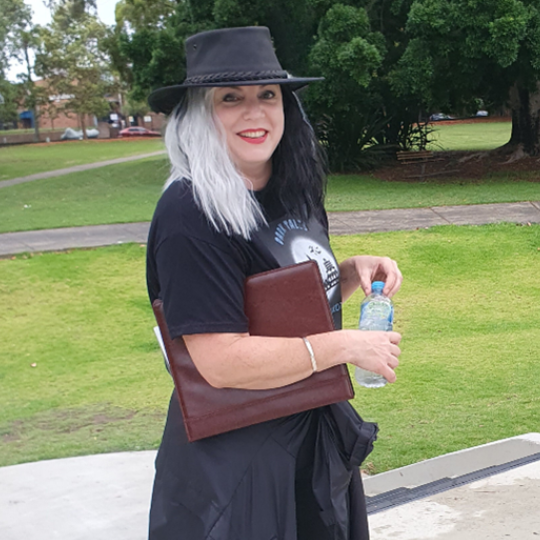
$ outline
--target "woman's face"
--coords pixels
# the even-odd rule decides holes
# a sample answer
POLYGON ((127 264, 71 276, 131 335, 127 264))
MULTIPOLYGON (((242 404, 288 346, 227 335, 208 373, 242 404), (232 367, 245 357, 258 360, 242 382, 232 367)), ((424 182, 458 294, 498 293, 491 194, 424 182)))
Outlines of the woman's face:
POLYGON ((214 95, 214 107, 215 115, 223 126, 229 151, 232 159, 239 171, 247 178, 253 181, 258 180, 267 174, 267 181, 271 173, 271 156, 282 138, 284 127, 284 115, 281 89, 279 85, 258 85, 250 86, 216 87, 214 95))

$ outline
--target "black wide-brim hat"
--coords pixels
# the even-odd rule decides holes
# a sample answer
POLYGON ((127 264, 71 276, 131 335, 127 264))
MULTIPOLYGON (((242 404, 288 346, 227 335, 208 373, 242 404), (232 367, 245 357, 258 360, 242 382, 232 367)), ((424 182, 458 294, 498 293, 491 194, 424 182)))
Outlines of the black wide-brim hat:
POLYGON ((281 67, 274 50, 269 29, 265 27, 242 27, 215 30, 199 33, 189 37, 185 42, 187 75, 185 80, 182 84, 160 88, 149 94, 148 103, 153 111, 169 114, 182 99, 186 89, 198 87, 235 86, 277 84, 289 86, 293 90, 297 90, 311 82, 324 79, 316 77, 292 77, 281 67))

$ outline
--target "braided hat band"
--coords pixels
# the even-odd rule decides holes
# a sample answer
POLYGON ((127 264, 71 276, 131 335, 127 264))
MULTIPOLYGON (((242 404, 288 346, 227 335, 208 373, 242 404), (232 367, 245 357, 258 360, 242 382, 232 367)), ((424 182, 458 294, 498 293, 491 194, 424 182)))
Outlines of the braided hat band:
POLYGON ((266 71, 250 72, 245 71, 241 72, 228 72, 197 76, 187 77, 183 84, 186 86, 193 85, 200 86, 201 84, 224 83, 236 82, 241 81, 245 82, 258 81, 272 79, 288 79, 288 75, 286 71, 266 71))

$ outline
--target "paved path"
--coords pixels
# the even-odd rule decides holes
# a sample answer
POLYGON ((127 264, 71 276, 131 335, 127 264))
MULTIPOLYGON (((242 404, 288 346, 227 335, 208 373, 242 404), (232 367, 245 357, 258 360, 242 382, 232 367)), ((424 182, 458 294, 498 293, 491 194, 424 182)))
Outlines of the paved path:
POLYGON ((72 173, 79 172, 111 165, 129 162, 165 154, 165 150, 142 154, 92 163, 84 164, 66 168, 50 171, 38 173, 32 175, 0 181, 0 188, 42 179, 66 175, 72 173))
MULTIPOLYGON (((446 455, 364 479, 370 513, 371 540, 495 540, 508 538, 519 540, 538 538, 540 534, 540 514, 538 510, 540 495, 540 433, 532 433, 446 455)), ((143 451, 94 455, 36 462, 0 468, 0 539, 5 540, 143 540, 147 538, 148 516, 153 478, 155 451, 143 451)))
MULTIPOLYGON (((467 224, 478 225, 505 221, 519 223, 540 223, 540 202, 510 203, 389 210, 329 213, 330 234, 340 235, 401 230, 412 230, 439 225, 463 225, 467 224)), ((149 222, 66 228, 0 234, 0 257, 24 252, 57 251, 73 248, 84 248, 132 242, 145 243, 147 238, 149 222)))

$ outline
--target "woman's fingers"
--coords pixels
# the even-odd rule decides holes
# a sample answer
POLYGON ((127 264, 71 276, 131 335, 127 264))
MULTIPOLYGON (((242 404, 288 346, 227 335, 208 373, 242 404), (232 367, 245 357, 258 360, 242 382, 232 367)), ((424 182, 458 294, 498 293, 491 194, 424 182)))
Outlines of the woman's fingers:
POLYGON ((388 382, 392 383, 396 381, 397 377, 394 371, 391 367, 387 366, 386 366, 381 374, 388 382))
POLYGON ((380 279, 385 281, 385 286, 383 291, 386 296, 391 297, 399 291, 403 278, 396 262, 390 258, 384 257, 381 261, 381 273, 383 273, 385 277, 380 279))
POLYGON ((373 281, 385 281, 384 294, 390 297, 399 291, 403 278, 396 262, 387 257, 358 256, 356 267, 361 287, 367 296, 371 291, 371 285, 373 281))
POLYGON ((376 281, 372 279, 373 273, 373 269, 368 266, 362 266, 358 271, 359 278, 361 287, 365 295, 368 296, 371 292, 371 287, 372 281, 376 281))

